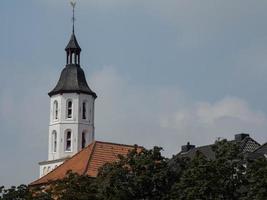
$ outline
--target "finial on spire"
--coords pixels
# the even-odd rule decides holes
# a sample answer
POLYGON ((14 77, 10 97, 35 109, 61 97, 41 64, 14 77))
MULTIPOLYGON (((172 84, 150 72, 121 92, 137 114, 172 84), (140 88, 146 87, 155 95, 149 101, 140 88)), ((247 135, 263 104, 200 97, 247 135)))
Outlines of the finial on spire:
POLYGON ((73 25, 72 29, 73 35, 74 33, 74 29, 75 15, 75 11, 76 1, 75 0, 71 0, 70 3, 71 4, 73 13, 72 20, 73 25))

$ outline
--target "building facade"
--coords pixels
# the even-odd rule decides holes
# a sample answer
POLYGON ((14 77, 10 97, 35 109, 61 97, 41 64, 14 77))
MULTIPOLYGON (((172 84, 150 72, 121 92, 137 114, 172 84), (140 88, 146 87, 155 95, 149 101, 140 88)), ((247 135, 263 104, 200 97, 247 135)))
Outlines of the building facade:
POLYGON ((73 25, 73 31, 70 40, 65 49, 66 53, 66 64, 62 71, 59 79, 54 89, 48 93, 50 100, 50 114, 48 138, 48 160, 39 163, 40 169, 40 177, 45 175, 63 163, 67 159, 68 159, 94 141, 95 135, 94 118, 96 93, 91 90, 87 83, 84 72, 80 65, 80 57, 81 49, 77 41, 74 30, 74 23, 73 25))

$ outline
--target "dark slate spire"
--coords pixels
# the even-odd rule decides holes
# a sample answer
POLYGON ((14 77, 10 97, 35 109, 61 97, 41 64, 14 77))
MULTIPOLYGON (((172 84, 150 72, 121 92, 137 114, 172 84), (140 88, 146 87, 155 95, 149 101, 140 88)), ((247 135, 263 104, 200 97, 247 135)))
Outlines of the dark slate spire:
POLYGON ((82 52, 81 51, 81 49, 78 43, 74 32, 73 32, 71 36, 70 40, 65 49, 66 52, 75 51, 78 53, 82 52))
POLYGON ((72 26, 73 24, 72 28, 72 32, 74 35, 74 28, 75 22, 74 24, 75 20, 75 10, 76 2, 75 1, 71 1, 70 3, 72 7, 73 16, 72 17, 72 22, 73 22, 72 26))
POLYGON ((91 95, 95 98, 97 97, 96 93, 91 90, 88 85, 85 76, 83 69, 80 66, 80 55, 81 49, 79 45, 75 36, 74 29, 74 11, 75 3, 72 3, 73 11, 73 28, 71 37, 69 42, 65 49, 66 53, 66 65, 64 69, 62 70, 61 75, 58 82, 56 86, 53 90, 48 93, 49 97, 57 94, 68 93, 82 93, 91 95))
POLYGON ((67 58, 66 62, 68 63, 66 64, 80 64, 80 55, 81 49, 77 41, 75 34, 74 24, 75 20, 74 11, 75 11, 74 9, 76 4, 75 2, 71 2, 72 8, 73 8, 72 27, 72 34, 69 42, 65 49, 67 58))

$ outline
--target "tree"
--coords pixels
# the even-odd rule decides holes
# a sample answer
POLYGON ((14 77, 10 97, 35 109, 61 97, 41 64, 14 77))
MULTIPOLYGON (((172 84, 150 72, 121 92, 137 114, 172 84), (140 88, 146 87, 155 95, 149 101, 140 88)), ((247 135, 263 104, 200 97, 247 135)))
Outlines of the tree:
POLYGON ((240 150, 239 144, 224 140, 215 142, 212 148, 215 154, 215 159, 208 159, 200 152, 196 152, 196 154, 192 159, 175 156, 169 160, 161 155, 162 148, 158 147, 148 150, 136 147, 125 156, 119 156, 119 160, 115 162, 105 164, 99 171, 98 177, 92 178, 86 175, 81 175, 69 172, 63 179, 48 183, 50 184, 33 187, 22 185, 8 189, 0 186, 0 200, 50 200, 54 199, 61 200, 86 200, 90 199, 99 200, 191 200, 263 200, 267 199, 267 160, 263 158, 256 160, 245 161, 243 155, 240 150))
POLYGON ((199 152, 198 151, 196 155, 188 164, 187 169, 184 170, 180 179, 177 180, 172 189, 171 195, 171 199, 207 199, 215 199, 215 191, 216 181, 215 177, 216 171, 214 171, 214 168, 204 155, 199 152))
POLYGON ((217 141, 213 147, 213 151, 215 152, 215 160, 208 160, 201 152, 197 152, 195 157, 189 162, 187 167, 182 173, 181 178, 177 180, 172 189, 171 194, 171 199, 181 199, 185 200, 190 199, 208 199, 212 200, 221 199, 227 199, 232 200, 239 199, 242 192, 241 187, 245 181, 244 172, 245 169, 242 162, 242 157, 238 145, 224 140, 222 141, 217 141))
POLYGON ((13 186, 11 188, 7 189, 6 189, 2 186, 0 189, 0 199, 3 200, 26 200, 31 199, 31 194, 27 186, 25 185, 21 185, 17 187, 13 186))
POLYGON ((226 140, 216 141, 213 147, 215 154, 216 159, 212 161, 213 165, 216 169, 217 178, 218 182, 217 185, 219 197, 222 199, 232 199, 230 200, 240 199, 241 197, 246 195, 244 188, 244 185, 246 185, 247 181, 245 176, 246 170, 244 162, 245 162, 244 158, 244 154, 240 148, 240 144, 235 142, 230 142, 226 140))
POLYGON ((168 180, 169 176, 169 172, 167 163, 167 159, 162 156, 161 153, 162 148, 156 147, 150 150, 143 149, 139 151, 136 146, 135 149, 130 152, 127 157, 121 156, 117 162, 104 165, 100 171, 98 179, 99 187, 99 191, 101 199, 110 200, 132 200, 155 200, 164 199, 170 188, 170 184, 168 180))
POLYGON ((53 197, 55 197, 59 200, 61 199, 64 200, 74 200, 72 199, 79 200, 85 200, 92 199, 96 200, 97 198, 97 186, 95 183, 95 179, 90 177, 86 175, 79 175, 75 173, 69 172, 68 173, 64 179, 53 182, 50 186, 51 193, 53 194, 53 197))
POLYGON ((246 174, 248 182, 247 188, 248 192, 247 197, 244 199, 251 200, 266 200, 267 198, 267 162, 266 158, 261 158, 259 159, 248 163, 247 168, 247 172, 246 174))

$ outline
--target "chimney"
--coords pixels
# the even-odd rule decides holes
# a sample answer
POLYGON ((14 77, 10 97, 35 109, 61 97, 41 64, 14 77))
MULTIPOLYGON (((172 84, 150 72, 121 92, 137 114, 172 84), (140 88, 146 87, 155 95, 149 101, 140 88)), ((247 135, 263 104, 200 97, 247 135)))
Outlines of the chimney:
POLYGON ((188 145, 183 145, 181 148, 181 152, 184 153, 189 151, 190 150, 195 148, 195 145, 191 145, 189 141, 187 144, 188 145))
POLYGON ((235 136, 235 140, 239 142, 243 140, 245 138, 251 136, 249 134, 245 133, 239 133, 241 134, 236 134, 235 136))

